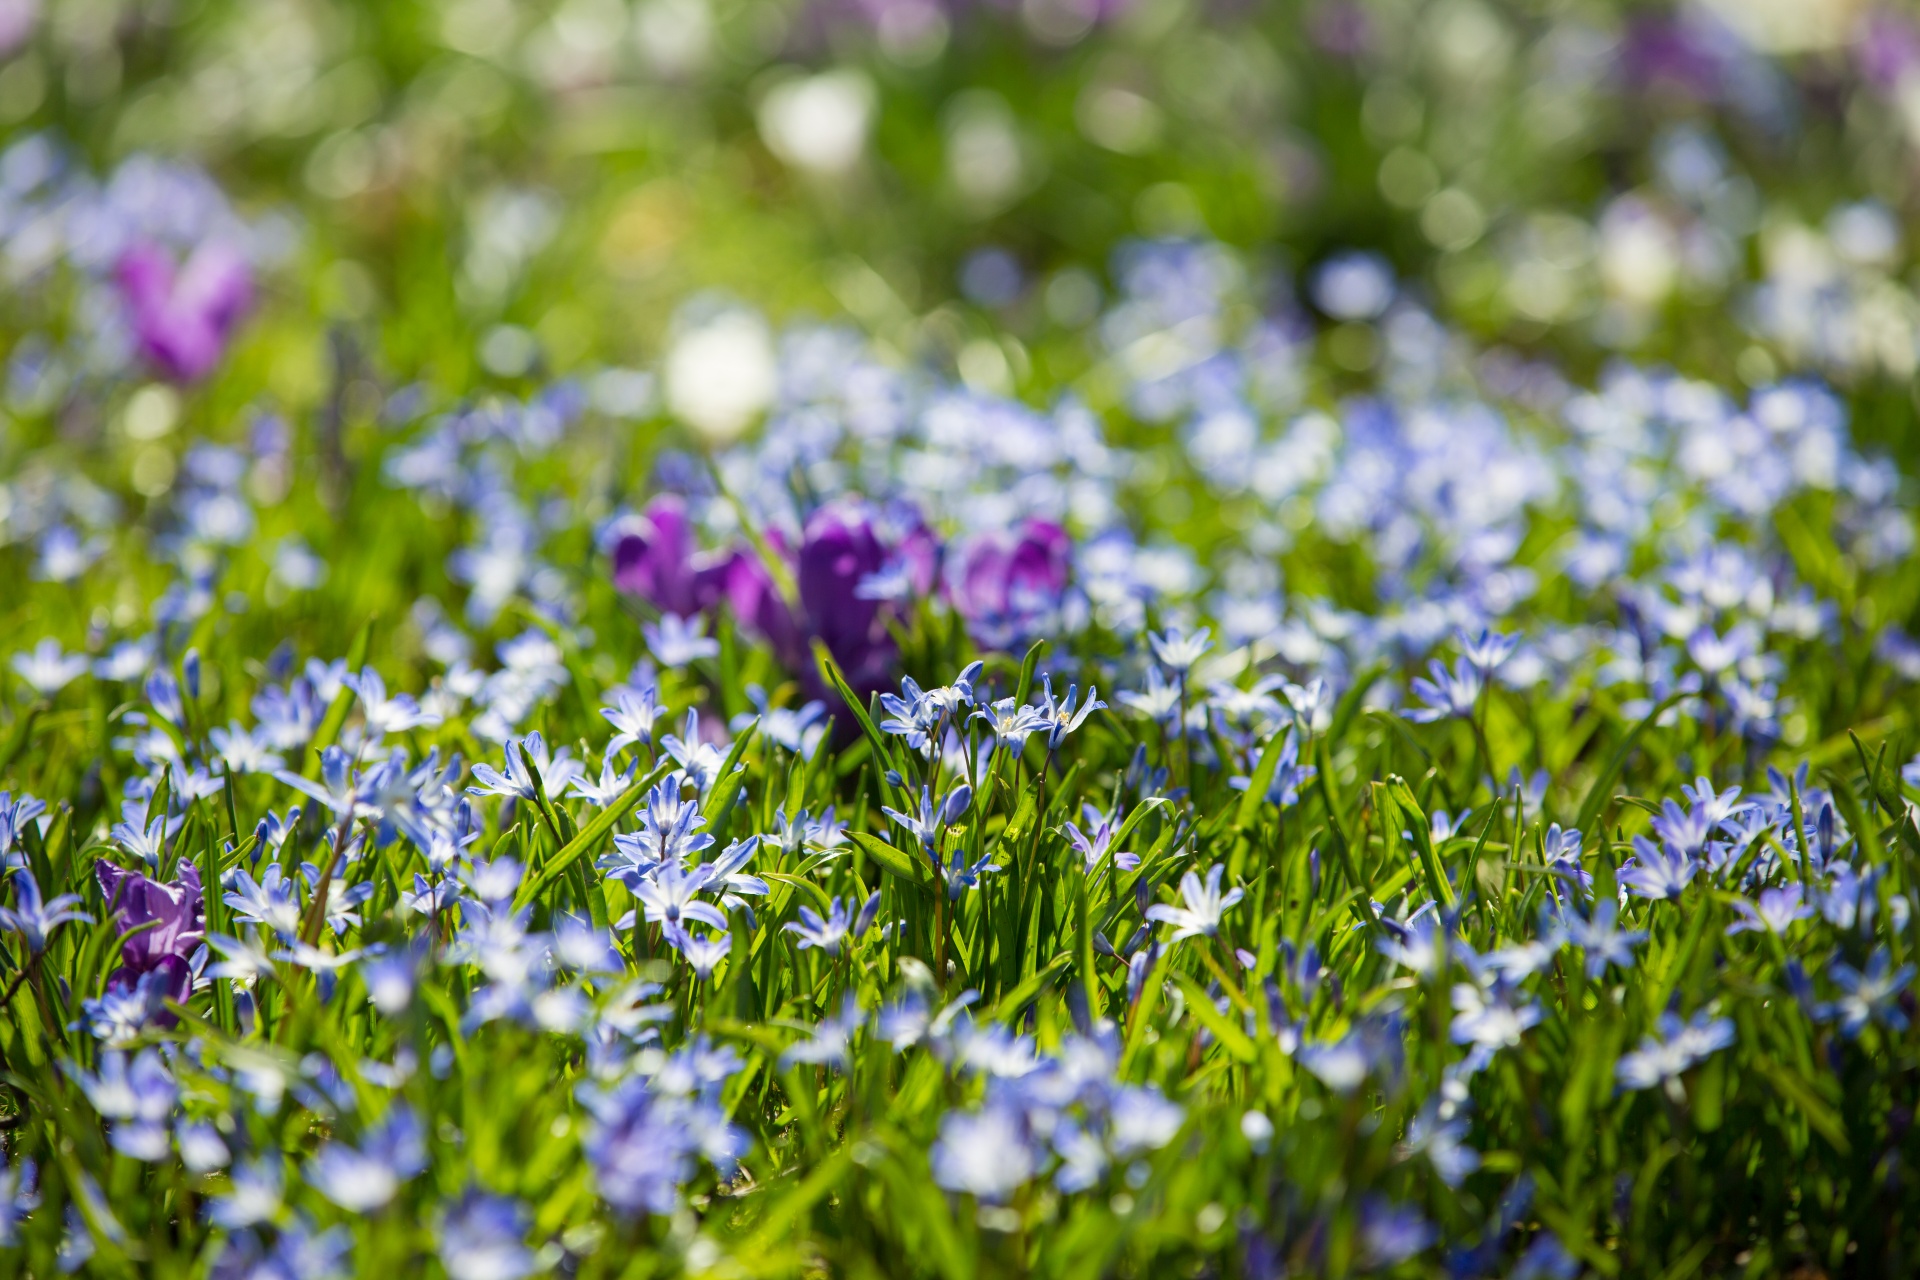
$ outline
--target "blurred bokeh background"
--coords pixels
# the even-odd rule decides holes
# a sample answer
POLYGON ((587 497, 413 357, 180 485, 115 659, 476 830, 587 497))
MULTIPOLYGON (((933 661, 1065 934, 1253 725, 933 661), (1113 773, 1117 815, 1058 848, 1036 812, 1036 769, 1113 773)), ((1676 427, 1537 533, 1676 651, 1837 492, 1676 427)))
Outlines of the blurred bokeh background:
MULTIPOLYGON (((1369 376, 1380 358, 1387 303, 1397 289, 1449 323, 1431 342, 1472 341, 1484 367, 1519 386, 1536 355, 1583 379, 1617 356, 1657 360, 1733 387, 1814 371, 1847 389, 1865 438, 1905 435, 1920 333, 1910 248, 1920 127, 1920 25, 1908 10, 1848 0, 1712 0, 1680 5, 1561 0, 621 0, 0 0, 0 251, 10 278, 11 332, 80 333, 90 325, 84 291, 47 286, 48 274, 87 270, 81 200, 203 222, 219 191, 189 192, 183 162, 212 175, 260 272, 261 307, 207 396, 218 407, 222 383, 267 388, 294 414, 331 402, 347 417, 414 379, 458 394, 676 359, 748 369, 732 390, 752 410, 755 354, 790 317, 849 318, 902 360, 925 361, 983 391, 1114 400, 1113 358, 1163 358, 1144 338, 1203 346, 1223 337, 1110 312, 1129 243, 1178 237, 1211 247, 1191 260, 1197 325, 1273 323, 1279 343, 1323 346, 1313 377, 1369 376)), ((59 400, 102 358, 35 342, 10 353, 11 412, 59 400)), ((651 380, 611 377, 594 384, 609 403, 649 404, 651 380)))

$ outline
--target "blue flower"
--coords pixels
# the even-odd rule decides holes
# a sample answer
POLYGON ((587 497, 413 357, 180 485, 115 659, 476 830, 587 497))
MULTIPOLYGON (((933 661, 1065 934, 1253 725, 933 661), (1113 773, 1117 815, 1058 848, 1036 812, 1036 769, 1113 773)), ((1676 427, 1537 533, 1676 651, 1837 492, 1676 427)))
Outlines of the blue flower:
POLYGON ((730 954, 732 935, 724 931, 705 938, 677 925, 667 925, 663 931, 664 939, 686 959, 698 978, 703 981, 709 979, 720 961, 730 954))
MULTIPOLYGON (((749 700, 757 709, 761 732, 769 740, 804 760, 811 760, 826 732, 827 704, 820 700, 809 701, 799 708, 770 705, 767 695, 759 686, 750 686, 747 692, 749 700)), ((757 717, 742 714, 733 721, 732 727, 736 732, 757 717)))
POLYGON ((529 759, 549 797, 560 794, 584 769, 564 748, 550 757, 541 734, 535 731, 523 739, 509 738, 505 745, 504 773, 483 762, 473 766, 474 777, 481 785, 467 789, 476 796, 502 796, 531 802, 537 799, 535 779, 528 767, 529 759))
POLYGON ((597 780, 591 780, 584 774, 572 781, 570 794, 585 800, 599 809, 617 802, 632 783, 638 762, 630 763, 624 770, 616 766, 614 752, 610 750, 603 760, 601 771, 597 780))
POLYGON ((626 746, 643 742, 650 743, 653 726, 662 710, 654 686, 648 685, 639 689, 623 686, 613 691, 614 706, 601 708, 600 713, 618 732, 607 745, 606 755, 610 759, 626 746))
POLYGON ((1090 686, 1086 701, 1076 710, 1077 686, 1071 686, 1065 698, 1057 702, 1052 692, 1050 675, 1043 678, 1044 692, 1040 708, 1048 749, 1056 750, 1068 733, 1079 728, 1094 711, 1105 708, 1107 704, 1097 698, 1097 687, 1090 686))
POLYGON ((1166 1098, 1155 1085, 1116 1085, 1109 1091, 1105 1100, 1109 1123, 1108 1144, 1117 1158, 1125 1159, 1144 1152, 1165 1147, 1179 1132, 1185 1120, 1185 1109, 1166 1098))
POLYGON ((991 1203, 1003 1202, 1038 1173, 1040 1160, 1032 1134, 1023 1115, 1011 1107, 990 1105, 978 1112, 950 1112, 942 1119, 939 1136, 930 1152, 933 1180, 945 1190, 969 1194, 991 1203))
POLYGON ((1300 1063, 1329 1089, 1344 1096, 1350 1095, 1370 1076, 1384 1065, 1377 1040, 1356 1030, 1336 1040, 1310 1042, 1300 1046, 1296 1054, 1300 1063))
POLYGON ((44 951, 51 932, 63 923, 75 922, 93 923, 93 917, 76 909, 83 900, 76 894, 59 895, 49 901, 43 901, 40 888, 32 872, 22 866, 9 875, 6 882, 14 886, 14 906, 0 908, 0 928, 20 934, 27 945, 29 953, 36 956, 44 951))
POLYGON ((1451 1025, 1451 1036, 1455 1043, 1476 1045, 1486 1049, 1501 1049, 1519 1044, 1523 1033, 1541 1021, 1544 1014, 1537 1003, 1517 1000, 1518 992, 1503 982, 1497 982, 1490 989, 1468 983, 1456 984, 1451 995, 1456 1014, 1451 1025))
POLYGON ((965 813, 971 804, 972 789, 963 783, 951 790, 938 806, 934 805, 930 788, 922 786, 918 814, 910 814, 884 806, 882 811, 885 816, 908 831, 919 843, 924 853, 938 866, 939 860, 937 849, 941 829, 965 813))
POLYGON ((1360 1251, 1364 1264, 1375 1269, 1392 1267, 1429 1247, 1438 1237, 1437 1231, 1416 1210, 1372 1196, 1363 1203, 1360 1216, 1359 1231, 1360 1251))
POLYGON ((69 1064, 66 1072, 101 1116, 115 1121, 110 1141, 117 1151, 147 1163, 165 1159, 171 1151, 167 1123, 180 1092, 156 1050, 146 1049, 129 1062, 125 1053, 112 1050, 101 1055, 98 1074, 91 1074, 69 1064))
POLYGON ((422 709, 419 703, 412 695, 402 694, 388 698, 383 678, 376 671, 369 667, 356 676, 348 676, 343 683, 354 692, 360 701, 367 728, 377 739, 388 734, 403 732, 418 727, 434 727, 440 722, 438 717, 422 709))
POLYGON ((25 1159, 16 1167, 0 1163, 0 1248, 11 1247, 18 1243, 19 1224, 40 1205, 37 1178, 37 1167, 33 1159, 25 1159))
POLYGON ((1451 717, 1471 718, 1484 686, 1483 677, 1478 669, 1463 660, 1452 673, 1437 659, 1430 662, 1431 680, 1415 676, 1411 683, 1412 692, 1426 705, 1407 711, 1406 719, 1418 723, 1430 723, 1451 717))
POLYGON ((640 818, 640 832, 615 834, 615 852, 600 862, 602 867, 621 880, 650 874, 653 868, 666 865, 680 866, 715 842, 712 835, 700 829, 706 824, 696 802, 682 797, 676 780, 669 779, 656 785, 650 792, 640 818))
POLYGON ((334 1280, 346 1274, 344 1263, 352 1247, 352 1237, 345 1227, 337 1225, 317 1233, 304 1218, 298 1216, 281 1226, 271 1250, 264 1247, 251 1229, 231 1236, 212 1270, 212 1280, 256 1280, 260 1277, 270 1277, 274 1280, 334 1280))
POLYGON ((681 736, 667 735, 661 739, 661 748, 676 761, 687 781, 692 783, 703 796, 718 778, 728 753, 723 745, 702 740, 699 728, 700 719, 697 709, 689 709, 681 736))
POLYGON ((848 991, 837 1014, 818 1023, 808 1037, 789 1046, 779 1059, 783 1066, 795 1063, 840 1066, 845 1065, 853 1033, 862 1025, 863 1017, 856 995, 848 991))
POLYGON ((139 802, 128 802, 123 808, 124 821, 113 826, 109 833, 110 838, 130 854, 141 859, 151 872, 155 872, 164 858, 167 836, 181 824, 170 820, 166 814, 154 815, 149 821, 147 804, 139 802))
MULTIPOLYGON (((1081 855, 1086 873, 1093 874, 1106 858, 1120 825, 1112 815, 1102 814, 1089 803, 1083 806, 1083 816, 1088 829, 1084 831, 1071 820, 1062 825, 1071 845, 1081 855)), ((1130 871, 1139 866, 1140 856, 1130 852, 1115 852, 1112 859, 1114 867, 1121 871, 1130 871)))
POLYGON ((0 859, 12 852, 16 842, 28 825, 45 813, 45 803, 23 792, 16 800, 10 792, 0 791, 0 859))
POLYGON ((307 1181, 323 1195, 347 1212, 364 1214, 383 1207, 391 1201, 403 1183, 427 1168, 427 1160, 422 1131, 410 1108, 397 1102, 381 1124, 367 1134, 358 1148, 337 1140, 325 1144, 307 1166, 307 1181))
POLYGON ((1219 886, 1226 867, 1217 864, 1209 870, 1204 884, 1192 869, 1184 874, 1180 886, 1184 907, 1161 904, 1150 906, 1145 913, 1146 920, 1166 923, 1174 926, 1169 942, 1200 935, 1213 936, 1217 931, 1225 911, 1241 901, 1245 892, 1236 886, 1223 894, 1219 886))
MULTIPOLYGON (((1278 757, 1273 777, 1264 797, 1265 801, 1283 810, 1299 803, 1299 788, 1317 776, 1317 767, 1299 764, 1299 745, 1295 730, 1289 726, 1278 757)), ((1245 792, 1251 785, 1251 777, 1236 776, 1229 779, 1229 785, 1235 790, 1245 792)))
POLYGON ((207 1217, 215 1225, 229 1232, 271 1221, 278 1215, 282 1204, 284 1173, 279 1156, 259 1156, 242 1162, 231 1170, 227 1191, 208 1202, 207 1217))
POLYGON ((727 1177, 746 1146, 746 1135, 728 1123, 718 1104, 703 1098, 677 1097, 654 1091, 644 1079, 635 1075, 608 1092, 584 1086, 579 1097, 594 1119, 582 1145, 604 1200, 624 1214, 669 1214, 678 1206, 681 1189, 695 1176, 702 1155, 727 1177))
POLYGON ((1591 917, 1583 917, 1577 911, 1567 910, 1560 919, 1570 941, 1585 952, 1585 973, 1590 980, 1599 978, 1610 963, 1623 969, 1632 968, 1635 962, 1634 948, 1648 938, 1648 932, 1640 930, 1624 930, 1617 928, 1618 905, 1609 899, 1594 903, 1591 917))
POLYGON ((1166 681, 1157 666, 1147 669, 1145 689, 1138 691, 1122 691, 1117 695, 1120 702, 1155 722, 1172 728, 1180 717, 1182 691, 1179 683, 1166 681))
POLYGON ((182 1120, 177 1126, 175 1134, 183 1164, 192 1172, 207 1173, 225 1167, 231 1159, 231 1153, 215 1126, 204 1122, 190 1122, 182 1120))
POLYGON ((1048 729, 1047 713, 1037 706, 1018 705, 1015 698, 1006 698, 974 710, 972 718, 984 722, 996 748, 1018 752, 1030 734, 1048 729))
POLYGON ((1465 661, 1484 677, 1489 677, 1512 656, 1519 643, 1519 637, 1494 632, 1487 628, 1483 628, 1473 637, 1462 631, 1458 637, 1465 661))
POLYGON ((1784 935, 1794 922, 1813 917, 1816 913, 1813 907, 1803 902, 1804 885, 1796 883, 1783 887, 1768 888, 1760 893, 1758 905, 1739 898, 1733 899, 1729 904, 1742 918, 1729 925, 1726 931, 1729 936, 1747 931, 1768 932, 1784 935))
MULTIPOLYGON (((1556 823, 1550 825, 1543 839, 1542 851, 1548 871, 1564 880, 1575 884, 1584 892, 1591 893, 1593 878, 1582 862, 1582 832, 1577 829, 1563 829, 1556 823)), ((1460 818, 1463 825, 1466 815, 1463 813, 1460 818)))
POLYGON ((1175 626, 1160 634, 1149 634, 1148 641, 1158 661, 1170 671, 1182 677, 1212 648, 1210 629, 1203 627, 1190 634, 1175 626))
POLYGON ((438 1254, 450 1280, 520 1280, 537 1269, 536 1258, 525 1242, 531 1216, 519 1201, 470 1188, 461 1199, 448 1207, 438 1232, 438 1254))
POLYGON ((1910 1019, 1898 1000, 1914 980, 1916 969, 1910 962, 1893 969, 1890 953, 1883 945, 1871 954, 1863 971, 1835 959, 1828 974, 1843 993, 1838 999, 1820 1007, 1819 1014, 1825 1019, 1839 1021, 1843 1035, 1854 1038, 1871 1022, 1877 1022, 1894 1031, 1904 1031, 1910 1019))
POLYGON ((165 1016, 165 1005, 174 978, 166 969, 156 969, 141 976, 130 985, 110 985, 100 997, 82 1001, 83 1020, 89 1033, 109 1047, 123 1047, 135 1040, 150 1023, 165 1016))
POLYGON ((17 653, 12 658, 13 669, 33 691, 43 697, 52 697, 74 680, 88 672, 90 663, 84 654, 66 654, 56 639, 46 638, 40 641, 32 651, 17 653))
POLYGON ((1638 896, 1654 900, 1678 898, 1691 883, 1699 869, 1699 864, 1685 854, 1669 845, 1655 846, 1643 837, 1635 836, 1633 840, 1636 855, 1621 867, 1617 878, 1620 883, 1638 896))
POLYGON ((837 856, 843 843, 845 826, 837 821, 834 807, 830 806, 816 819, 805 808, 790 816, 784 809, 777 810, 774 817, 775 829, 770 845, 797 860, 806 852, 829 857, 837 856))
POLYGON ((809 907, 799 907, 800 921, 786 923, 782 929, 797 936, 799 950, 818 948, 830 956, 837 955, 841 944, 848 934, 852 925, 851 913, 846 903, 837 896, 832 899, 828 914, 824 917, 809 907))
POLYGON ((664 613, 657 624, 644 624, 642 629, 649 651, 666 669, 679 670, 698 660, 717 657, 720 651, 720 643, 706 634, 706 620, 700 616, 684 617, 671 613, 664 613))
POLYGON ((1710 1010, 1702 1009, 1688 1022, 1684 1023, 1673 1013, 1662 1014, 1658 1021, 1656 1033, 1643 1038, 1638 1049, 1622 1056, 1616 1063, 1615 1074, 1621 1088, 1627 1090, 1644 1090, 1657 1084, 1665 1086, 1670 1095, 1680 1091, 1679 1077, 1693 1066, 1734 1043, 1735 1029, 1731 1019, 1713 1017, 1710 1010))
POLYGON ((270 862, 258 882, 245 870, 236 869, 226 875, 231 891, 223 895, 223 900, 242 922, 256 924, 272 930, 284 938, 289 938, 299 930, 302 913, 295 882, 287 878, 280 863, 270 862))
MULTIPOLYGON (((748 909, 743 896, 765 896, 769 891, 764 878, 744 872, 744 867, 761 846, 758 835, 730 843, 711 863, 711 884, 721 895, 722 906, 727 910, 748 909)), ((753 918, 749 908, 749 922, 753 918)))
POLYGON ((729 928, 726 916, 718 906, 700 900, 695 896, 709 888, 714 878, 712 864, 701 864, 688 871, 672 864, 659 866, 650 876, 630 878, 626 883, 642 906, 646 921, 683 926, 689 921, 699 921, 723 930, 729 928))

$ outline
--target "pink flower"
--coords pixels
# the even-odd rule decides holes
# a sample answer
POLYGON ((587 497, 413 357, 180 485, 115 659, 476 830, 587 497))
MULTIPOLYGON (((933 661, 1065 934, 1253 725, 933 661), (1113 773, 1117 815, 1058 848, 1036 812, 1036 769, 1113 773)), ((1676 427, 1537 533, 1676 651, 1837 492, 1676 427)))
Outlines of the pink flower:
POLYGON ((180 267, 165 249, 144 241, 133 246, 121 257, 116 274, 122 296, 127 302, 140 351, 164 375, 178 382, 195 381, 207 375, 218 363, 237 324, 250 307, 253 295, 251 270, 245 258, 230 245, 210 240, 197 248, 180 267))

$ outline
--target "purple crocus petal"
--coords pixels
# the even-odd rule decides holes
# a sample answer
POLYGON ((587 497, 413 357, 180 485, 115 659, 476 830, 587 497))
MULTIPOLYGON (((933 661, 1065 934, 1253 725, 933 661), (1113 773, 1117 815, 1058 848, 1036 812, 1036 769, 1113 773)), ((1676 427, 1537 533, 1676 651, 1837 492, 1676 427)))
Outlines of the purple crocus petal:
POLYGON ((619 590, 637 595, 659 610, 685 617, 699 612, 712 600, 701 600, 694 561, 695 541, 683 500, 672 494, 654 498, 643 513, 622 523, 613 547, 614 583, 619 590))
POLYGON ((860 597, 857 590, 861 580, 880 570, 887 560, 886 549, 874 525, 872 513, 862 505, 839 500, 822 507, 807 521, 797 563, 797 586, 802 607, 813 632, 825 640, 836 656, 867 641, 874 632, 880 602, 860 597))
POLYGON ((1864 78, 1883 91, 1897 89, 1903 79, 1920 67, 1920 26, 1903 14, 1886 9, 1868 14, 1859 25, 1854 47, 1855 59, 1864 78))
POLYGON ((0 57, 7 57, 27 44, 32 37, 40 19, 41 0, 0 0, 0 57))
POLYGON ((860 582, 880 569, 888 561, 888 549, 878 531, 874 513, 863 504, 837 500, 817 510, 807 522, 796 566, 799 599, 811 633, 821 638, 845 672, 850 685, 861 692, 887 687, 896 650, 881 618, 881 602, 859 595, 860 582))
MULTIPOLYGON (((791 608, 780 592, 772 576, 757 554, 745 550, 734 553, 724 566, 723 592, 737 622, 765 640, 783 665, 797 671, 810 671, 812 665, 805 638, 791 608)), ((784 540, 770 534, 768 540, 776 554, 785 552, 784 540)))
POLYGON ((1071 562, 1071 540, 1065 530, 1053 521, 1029 520, 1021 531, 1008 562, 1008 597, 1016 603, 1023 596, 1045 601, 1055 609, 1066 589, 1071 562))
POLYGON ((1708 42, 1708 34, 1699 24, 1665 15, 1643 14, 1631 20, 1618 54, 1619 68, 1629 84, 1641 89, 1661 87, 1698 100, 1711 101, 1719 96, 1725 80, 1724 56, 1708 42))
POLYGON ((1071 538, 1059 524, 1038 519, 1027 521, 1013 531, 975 536, 962 546, 950 562, 947 583, 948 597, 978 643, 998 648, 1013 648, 1061 607, 1071 571, 1071 538))
POLYGON ((196 865, 183 861, 177 881, 164 884, 104 861, 96 864, 96 873, 120 933, 152 923, 122 943, 122 963, 134 977, 164 967, 167 960, 185 961, 204 941, 204 911, 201 882, 196 865))
POLYGON ((950 601, 969 625, 1004 611, 1010 550, 998 536, 986 535, 972 539, 962 548, 948 586, 950 601))
POLYGON ((235 327, 253 302, 252 272, 244 256, 231 246, 218 242, 203 243, 178 270, 167 251, 144 241, 129 248, 118 264, 117 277, 140 351, 160 372, 177 381, 192 381, 204 377, 218 364, 235 327))
POLYGON ((1321 5, 1312 12, 1307 26, 1313 43, 1329 54, 1348 59, 1360 58, 1371 50, 1375 42, 1375 32, 1364 6, 1336 0, 1321 5))
POLYGON ((896 556, 907 565, 909 579, 916 597, 924 597, 931 594, 937 581, 941 549, 937 536, 923 524, 910 530, 900 541, 896 550, 896 556))

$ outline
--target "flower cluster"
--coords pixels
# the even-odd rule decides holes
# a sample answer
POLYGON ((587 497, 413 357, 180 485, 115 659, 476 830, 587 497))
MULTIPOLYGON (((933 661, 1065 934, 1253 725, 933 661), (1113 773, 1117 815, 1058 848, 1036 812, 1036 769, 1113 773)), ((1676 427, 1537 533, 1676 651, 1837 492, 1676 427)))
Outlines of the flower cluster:
POLYGON ((1911 376, 1920 357, 1907 208, 1884 179, 1920 146, 1920 25, 1858 5, 1525 12, 1505 0, 1260 6, 753 4, 395 0, 391 22, 340 22, 219 0, 139 19, 0 2, 0 348, 0 557, 17 589, 0 602, 0 1260, 7 1270, 314 1280, 439 1269, 454 1280, 639 1274, 1250 1275, 1900 1274, 1920 1252, 1911 1073, 1920 1052, 1920 646, 1911 376), (833 315, 780 323, 697 284, 739 261, 766 302, 833 299, 833 315))

